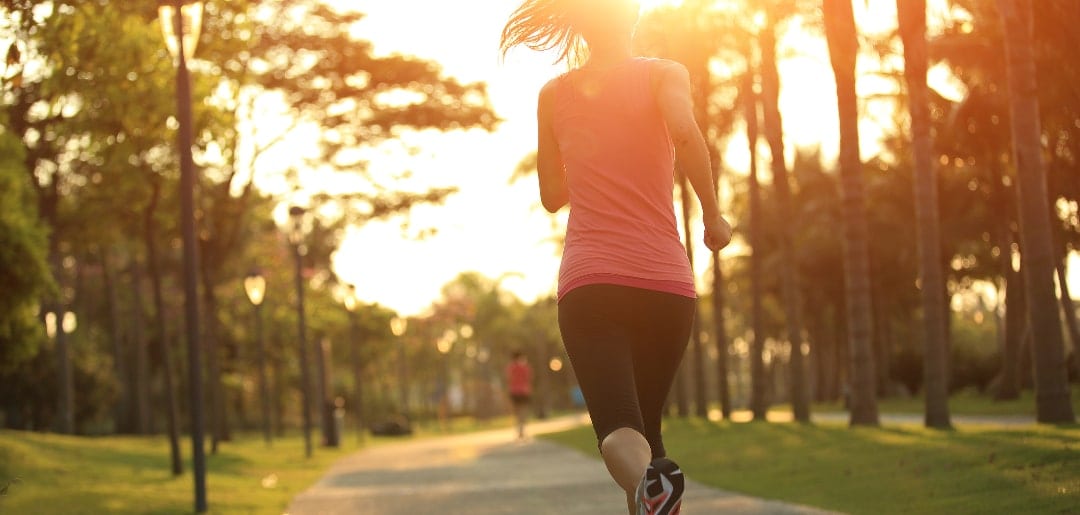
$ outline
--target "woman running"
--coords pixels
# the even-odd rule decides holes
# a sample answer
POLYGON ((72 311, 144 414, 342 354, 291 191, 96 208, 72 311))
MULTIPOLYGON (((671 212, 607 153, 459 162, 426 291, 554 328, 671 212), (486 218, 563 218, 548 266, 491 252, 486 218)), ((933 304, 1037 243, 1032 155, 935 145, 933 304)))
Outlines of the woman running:
POLYGON ((518 434, 518 439, 522 440, 526 438, 525 428, 528 417, 528 412, 532 394, 533 371, 525 355, 520 351, 514 351, 511 355, 511 361, 506 368, 506 378, 518 434))
POLYGON ((696 192, 703 208, 706 246, 715 251, 730 243, 731 228, 721 215, 714 190, 707 146, 694 118, 688 70, 672 61, 634 57, 631 44, 641 8, 636 0, 527 0, 516 10, 503 30, 501 48, 504 55, 519 44, 538 51, 555 50, 575 68, 546 84, 538 95, 538 166, 541 202, 552 213, 570 204, 570 213, 559 279, 559 323, 563 340, 591 415, 602 458, 613 478, 625 492, 630 514, 678 514, 685 482, 677 465, 666 457, 660 431, 662 409, 687 344, 695 314, 696 293, 691 267, 680 239, 673 204, 675 154, 696 192))

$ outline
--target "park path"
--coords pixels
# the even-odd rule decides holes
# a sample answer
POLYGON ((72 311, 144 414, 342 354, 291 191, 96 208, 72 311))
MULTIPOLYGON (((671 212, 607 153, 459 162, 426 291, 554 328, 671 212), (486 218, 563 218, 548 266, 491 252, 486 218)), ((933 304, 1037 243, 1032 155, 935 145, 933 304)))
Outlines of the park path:
MULTIPOLYGON (((345 458, 334 465, 325 477, 294 500, 286 512, 291 515, 377 514, 386 515, 467 514, 474 515, 527 515, 540 514, 625 515, 625 503, 600 461, 541 439, 515 441, 513 431, 506 429, 455 436, 421 439, 372 447, 345 458)), ((750 514, 805 515, 826 513, 818 510, 729 493, 691 482, 686 492, 684 514, 750 514)), ((572 416, 534 424, 530 427, 533 434, 565 430, 587 422, 587 418, 572 416)))

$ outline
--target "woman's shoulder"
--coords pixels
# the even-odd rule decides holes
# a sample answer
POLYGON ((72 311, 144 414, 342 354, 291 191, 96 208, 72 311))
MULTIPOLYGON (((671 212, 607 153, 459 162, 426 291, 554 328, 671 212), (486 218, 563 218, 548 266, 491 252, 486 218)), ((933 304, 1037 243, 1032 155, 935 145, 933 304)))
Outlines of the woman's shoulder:
POLYGON ((683 64, 677 61, 669 59, 652 57, 639 57, 638 60, 643 63, 654 73, 660 73, 685 72, 687 69, 683 64))
POLYGON ((688 76, 688 70, 684 65, 674 60, 659 58, 646 57, 637 59, 646 67, 648 79, 652 90, 654 94, 660 89, 661 85, 666 83, 670 77, 675 77, 688 76))

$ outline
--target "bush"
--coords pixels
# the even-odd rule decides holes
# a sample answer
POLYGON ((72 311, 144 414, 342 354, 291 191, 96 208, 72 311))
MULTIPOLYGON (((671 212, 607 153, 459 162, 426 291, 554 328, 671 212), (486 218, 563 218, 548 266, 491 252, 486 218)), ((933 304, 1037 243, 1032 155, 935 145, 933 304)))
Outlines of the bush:
POLYGON ((993 324, 985 322, 989 317, 984 318, 982 324, 961 315, 954 315, 952 327, 952 339, 950 351, 950 391, 954 392, 965 388, 974 388, 983 393, 1000 370, 1000 351, 998 347, 996 330, 993 324))

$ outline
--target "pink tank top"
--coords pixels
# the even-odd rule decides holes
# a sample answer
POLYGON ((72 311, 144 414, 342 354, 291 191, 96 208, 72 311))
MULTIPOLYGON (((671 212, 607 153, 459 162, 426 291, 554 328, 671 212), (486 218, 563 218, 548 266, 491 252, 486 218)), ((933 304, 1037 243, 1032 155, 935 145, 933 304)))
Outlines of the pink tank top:
POLYGON ((674 151, 670 136, 652 91, 649 59, 635 58, 611 69, 599 71, 574 70, 560 77, 556 85, 553 127, 565 168, 570 201, 570 211, 564 251, 559 277, 559 299, 577 287, 593 284, 613 284, 653 290, 696 298, 692 270, 679 234, 673 203, 674 173, 674 151))

